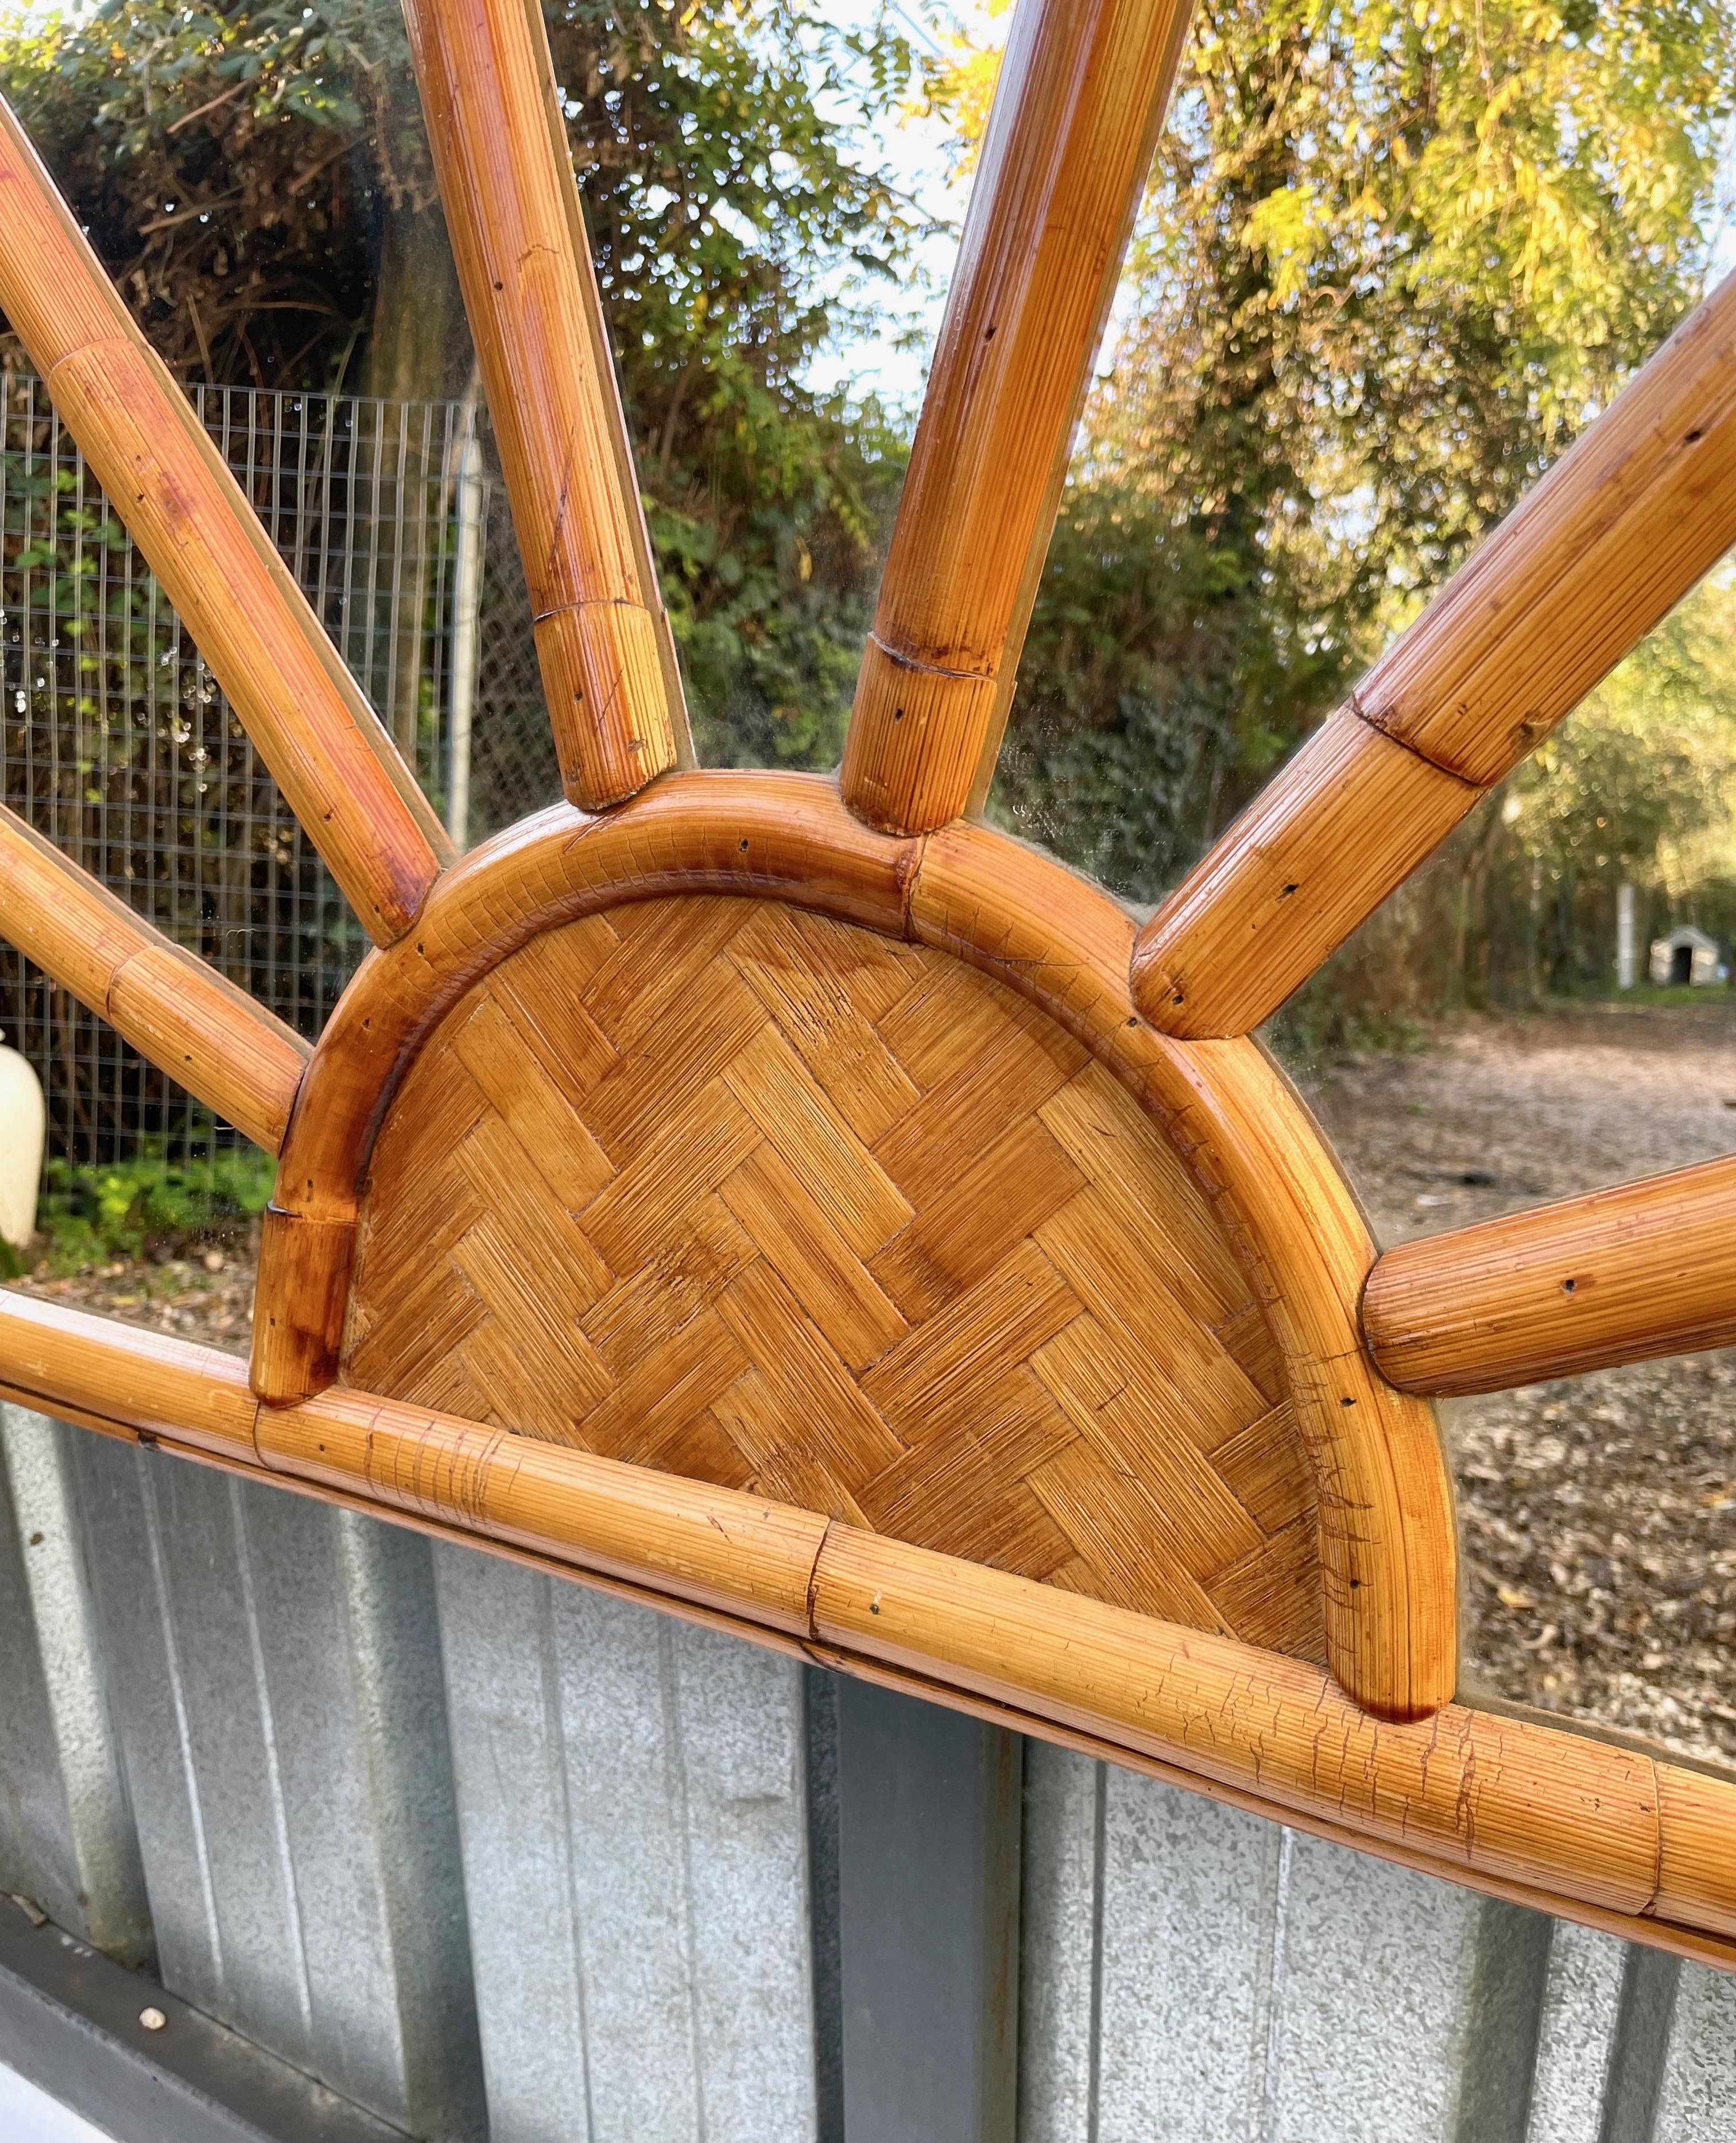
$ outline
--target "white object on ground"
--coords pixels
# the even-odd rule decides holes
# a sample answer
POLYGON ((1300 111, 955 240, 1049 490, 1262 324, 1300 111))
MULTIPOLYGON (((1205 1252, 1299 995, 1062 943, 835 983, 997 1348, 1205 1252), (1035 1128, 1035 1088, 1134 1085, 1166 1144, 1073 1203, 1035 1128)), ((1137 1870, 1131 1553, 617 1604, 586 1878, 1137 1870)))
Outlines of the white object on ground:
POLYGON ((41 1082, 27 1061, 12 1048, 0 1047, 0 1235, 15 1248, 22 1248, 35 1233, 36 1215, 45 1139, 45 1106, 41 1082))

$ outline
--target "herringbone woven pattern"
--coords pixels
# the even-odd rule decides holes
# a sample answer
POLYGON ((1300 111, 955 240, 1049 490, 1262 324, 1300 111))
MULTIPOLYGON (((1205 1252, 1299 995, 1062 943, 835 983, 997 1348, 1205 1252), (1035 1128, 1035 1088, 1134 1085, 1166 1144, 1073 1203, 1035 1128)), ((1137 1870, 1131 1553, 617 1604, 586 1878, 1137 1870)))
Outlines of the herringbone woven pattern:
POLYGON ((379 1134, 368 1189, 345 1357, 350 1382, 525 1433, 801 1504, 926 1546, 1279 1649, 1316 1654, 1321 1637, 1312 1485, 1266 1324, 1196 1190, 1129 1095, 1055 1023, 997 983, 943 956, 770 902, 695 897, 624 907, 539 938, 476 987, 425 1048, 379 1134))

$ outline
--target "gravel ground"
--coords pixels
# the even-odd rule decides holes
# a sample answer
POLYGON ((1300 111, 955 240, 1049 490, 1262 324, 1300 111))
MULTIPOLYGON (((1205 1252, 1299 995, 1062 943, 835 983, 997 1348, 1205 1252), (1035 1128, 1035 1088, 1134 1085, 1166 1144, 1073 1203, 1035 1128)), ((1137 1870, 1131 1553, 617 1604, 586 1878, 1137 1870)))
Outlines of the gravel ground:
MULTIPOLYGON (((1736 1626, 1736 1351, 1648 1364, 1449 1405, 1442 1413, 1460 1493, 1469 1678, 1489 1693, 1646 1735, 1692 1756, 1736 1760, 1736 1683, 1729 1672, 1736 1626)), ((1736 1148, 1736 1007, 1602 1007, 1525 1019, 1470 1018, 1439 1031, 1414 1055, 1350 1060, 1306 1085, 1383 1242, 1434 1232, 1554 1197, 1714 1156, 1736 1148)))
MULTIPOLYGON (((1474 1683, 1494 1694, 1650 1735, 1688 1754, 1736 1761, 1736 1681, 1729 1672, 1736 1625, 1736 1351, 1621 1369, 1454 1405, 1442 1412, 1459 1487, 1466 1575, 1466 1660, 1474 1683)), ((1438 1030, 1413 1054, 1345 1060, 1303 1082, 1385 1242, 1442 1230, 1551 1198, 1736 1149, 1736 1005, 1690 1008, 1603 1007, 1526 1019, 1468 1018, 1438 1030)), ((243 1354, 249 1347, 255 1243, 239 1242, 161 1263, 111 1265, 67 1279, 26 1280, 25 1290, 243 1354)))
POLYGON ((61 1278, 32 1275, 12 1284, 19 1291, 242 1355, 250 1350, 257 1241, 256 1230, 251 1237, 207 1247, 189 1255, 136 1262, 116 1262, 61 1278))

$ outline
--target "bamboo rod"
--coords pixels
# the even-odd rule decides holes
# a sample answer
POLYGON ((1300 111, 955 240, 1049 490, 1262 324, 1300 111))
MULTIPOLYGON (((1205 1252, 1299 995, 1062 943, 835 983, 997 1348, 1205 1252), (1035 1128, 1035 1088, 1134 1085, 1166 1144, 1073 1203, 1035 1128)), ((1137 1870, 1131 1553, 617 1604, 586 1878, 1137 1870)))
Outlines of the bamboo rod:
POLYGON ((1471 1890, 1723 1970, 1736 1970, 1736 1938, 1664 1919, 1620 1912, 1476 1868, 1448 1867, 1410 1846, 1360 1834, 1345 1824, 1275 1804, 1256 1790, 1221 1784, 1165 1760, 1118 1745, 1096 1734, 1056 1724, 1021 1706, 955 1689, 922 1675, 831 1646, 810 1642, 804 1655, 817 1664, 921 1699, 1154 1779, 1308 1835, 1471 1890))
POLYGON ((437 173, 502 459, 532 606, 536 643, 566 795, 583 809, 620 803, 676 763, 679 683, 655 580, 552 80, 546 27, 536 0, 406 0, 405 11, 437 173))
POLYGON ((9 107, 0 102, 0 304, 46 381, 51 397, 116 511, 135 539, 304 827, 375 942, 388 944, 408 928, 451 849, 444 832, 186 401, 139 332, 9 107))
POLYGON ((1425 1723, 1393 1724, 1363 1714, 1313 1665, 835 1524, 822 1546, 812 1594, 815 1635, 822 1641, 1048 1720, 1175 1769, 1180 1781, 1257 1793, 1269 1808, 1338 1826, 1437 1873, 1516 1883, 1631 1917, 1666 1918, 1723 1935, 1736 1934, 1736 1782, 1684 1769, 1643 1751, 1521 1718, 1453 1703, 1425 1723))
POLYGON ((1364 1709, 1397 1719, 1426 1715, 1451 1698, 1457 1677, 1457 1552, 1451 1486, 1431 1410, 1392 1391, 1373 1370, 1361 1347, 1356 1305, 1375 1250, 1353 1198, 1303 1107, 1277 1067, 1245 1038, 1181 1047, 1131 1017, 1125 978, 1135 925, 1115 903, 993 829, 966 824, 928 836, 908 892, 913 934, 987 971, 1064 1021, 1135 1093, 1166 1133, 1208 1203, 1224 1244, 1240 1263, 1281 1350, 1287 1383, 1318 1490, 1318 1543, 1328 1660, 1336 1678, 1364 1709))
POLYGON ((591 820, 560 806, 467 856, 442 881, 411 941, 369 958, 329 1021, 298 1101, 262 1248, 255 1324, 254 1388, 274 1407, 309 1398, 338 1374, 361 1183, 375 1133, 414 1057, 466 989, 534 933, 628 901, 685 891, 778 898, 930 945, 991 973, 1068 1028, 1126 1085, 1175 1146, 1216 1218, 1226 1265, 1239 1260, 1278 1339, 1318 1487, 1328 1658, 1343 1685, 1367 1707, 1395 1717, 1427 1714, 1451 1696, 1457 1670, 1455 1547, 1449 1486, 1430 1411, 1384 1384, 1361 1347, 1357 1303, 1374 1250, 1354 1203, 1297 1100, 1260 1051, 1244 1040, 1185 1050, 1133 1017, 1126 984, 1134 925, 1101 891, 991 829, 960 825, 922 840, 874 834, 845 809, 833 784, 809 775, 709 774, 673 775, 616 812, 591 820))
POLYGON ((1271 1014, 1427 856, 1484 794, 1522 760, 1736 541, 1736 276, 1712 294, 1495 532, 1369 673, 1344 709, 1317 733, 1166 900, 1140 935, 1133 974, 1135 1003, 1163 1031, 1187 1038, 1244 1034, 1271 1014))
POLYGON ((245 1364, 230 1356, 180 1339, 126 1325, 9 1291, 0 1291, 0 1377, 9 1388, 50 1412, 63 1407, 83 1425, 106 1424, 256 1464, 252 1428, 259 1404, 247 1387, 245 1364))
POLYGON ((873 824, 903 834, 931 829, 958 815, 993 766, 1043 556, 1049 544, 1072 435, 1169 92, 1189 10, 1189 0, 1023 0, 1013 22, 857 690, 841 775, 845 802, 873 824))
POLYGON ((275 1154, 282 1146, 292 1104, 311 1051, 293 1032, 200 959, 172 943, 67 859, 11 810, 0 806, 0 934, 115 1028, 161 1070, 260 1146, 275 1154))
POLYGON ((1394 1725, 1363 1712, 1316 1666, 777 1506, 350 1390, 283 1413, 254 1408, 237 1363, 197 1347, 13 1295, 0 1294, 0 1390, 107 1428, 139 1430, 220 1462, 617 1585, 642 1586, 650 1604, 726 1616, 740 1635, 783 1647, 795 1638, 829 1664, 913 1685, 943 1702, 994 1713, 1191 1787, 1457 1880, 1642 1932, 1647 1938, 1726 1962, 1714 1938, 1736 1935, 1736 1783, 1551 1725, 1454 1703, 1426 1722, 1394 1725))
POLYGON ((1363 1329, 1378 1368, 1399 1389, 1446 1395, 1492 1391, 1622 1364, 1736 1343, 1736 1159, 1721 1159, 1396 1246, 1374 1264, 1363 1297, 1363 1329))

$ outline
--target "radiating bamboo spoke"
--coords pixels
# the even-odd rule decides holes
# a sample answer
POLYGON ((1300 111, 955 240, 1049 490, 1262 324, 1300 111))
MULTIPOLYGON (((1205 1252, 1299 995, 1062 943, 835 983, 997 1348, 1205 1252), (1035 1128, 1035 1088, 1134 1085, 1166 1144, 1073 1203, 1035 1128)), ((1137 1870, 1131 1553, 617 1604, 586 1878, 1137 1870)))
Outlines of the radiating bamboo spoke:
POLYGON ((309 1050, 292 1032, 199 959, 173 944, 52 847, 12 812, 0 806, 0 934, 114 1027, 161 1069, 265 1149, 278 1151, 309 1050))
POLYGON ((588 810, 620 802, 675 764, 685 721, 666 618, 662 611, 552 79, 547 34, 537 0, 405 0, 405 10, 452 242, 497 438, 533 609, 538 657, 567 798, 588 810))
POLYGON ((1145 928, 1135 958, 1135 1001, 1165 1031, 1189 1038, 1244 1033, 1269 1015, 1437 844, 1485 793, 1507 775, 1736 542, 1736 277, 1713 294, 1455 577, 1335 715, 1220 839, 1145 928))
POLYGON ((869 822, 898 833, 929 830, 957 816, 987 784, 1006 720, 1017 660, 1058 502, 1075 423, 1160 125, 1189 11, 1188 0, 1022 0, 1006 52, 856 696, 841 777, 846 801, 869 822))
POLYGON ((1378 1259, 1368 1281, 1363 1305, 1364 1333, 1378 1367, 1392 1383, 1412 1393, 1447 1395, 1493 1391, 1612 1365, 1736 1344, 1736 1159, 1723 1159, 1397 1246, 1378 1259))
POLYGON ((47 382, 50 395, 121 519, 129 529, 294 811, 373 938, 385 944, 405 933, 451 849, 445 834, 195 414, 138 331, 9 109, 0 104, 0 304, 47 382))

